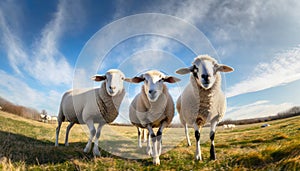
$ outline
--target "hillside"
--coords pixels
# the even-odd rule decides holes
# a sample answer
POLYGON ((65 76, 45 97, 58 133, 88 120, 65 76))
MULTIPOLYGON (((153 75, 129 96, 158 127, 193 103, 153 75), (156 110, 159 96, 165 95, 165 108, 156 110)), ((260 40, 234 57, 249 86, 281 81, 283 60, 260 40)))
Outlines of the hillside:
MULTIPOLYGON (((300 170, 300 125, 299 127, 300 116, 268 122, 271 126, 264 128, 260 128, 261 124, 255 124, 238 126, 233 130, 223 130, 218 127, 215 142, 218 161, 209 161, 209 141, 202 142, 202 155, 204 160, 200 162, 194 161, 195 142, 192 129, 190 132, 192 143, 192 147, 186 147, 186 142, 184 139, 174 148, 161 156, 161 166, 153 166, 151 158, 145 159, 136 159, 134 160, 118 157, 102 150, 102 157, 98 158, 93 158, 92 154, 84 154, 82 150, 86 144, 87 138, 81 126, 75 125, 70 134, 70 146, 66 147, 62 146, 54 147, 56 125, 38 122, 0 111, 0 170, 9 170, 13 169, 28 170, 34 170, 38 169, 45 170, 110 170, 212 170, 300 170)), ((126 129, 126 135, 136 138, 136 129, 134 127, 126 129)), ((67 124, 63 123, 60 141, 62 145, 67 124)), ((124 127, 112 126, 121 132, 125 131, 124 127)), ((163 143, 167 145, 168 139, 164 139, 163 143)), ((121 142, 117 140, 111 140, 117 143, 121 142)))

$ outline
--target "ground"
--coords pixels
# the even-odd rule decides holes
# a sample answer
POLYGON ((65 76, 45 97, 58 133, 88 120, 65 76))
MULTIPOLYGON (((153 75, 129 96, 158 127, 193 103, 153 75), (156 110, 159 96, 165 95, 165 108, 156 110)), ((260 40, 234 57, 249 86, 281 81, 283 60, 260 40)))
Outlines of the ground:
POLYGON ((26 119, 0 111, 0 170, 300 170, 300 116, 286 119, 268 122, 271 126, 263 128, 260 127, 263 123, 239 126, 231 130, 223 130, 220 126, 217 130, 215 140, 217 159, 216 161, 209 161, 209 154, 210 142, 203 135, 201 143, 203 161, 194 161, 195 143, 194 132, 190 128, 190 135, 192 142, 192 147, 187 147, 182 128, 169 128, 164 132, 163 145, 165 153, 161 155, 161 166, 153 166, 151 158, 144 156, 145 146, 141 149, 137 149, 137 132, 135 127, 108 126, 104 128, 101 138, 101 157, 94 158, 91 153, 86 154, 82 152, 88 138, 86 133, 82 126, 76 125, 72 128, 69 139, 70 147, 63 146, 65 130, 67 123, 64 123, 61 130, 59 147, 54 147, 56 124, 49 124, 26 119), (117 148, 108 148, 112 146, 117 148))

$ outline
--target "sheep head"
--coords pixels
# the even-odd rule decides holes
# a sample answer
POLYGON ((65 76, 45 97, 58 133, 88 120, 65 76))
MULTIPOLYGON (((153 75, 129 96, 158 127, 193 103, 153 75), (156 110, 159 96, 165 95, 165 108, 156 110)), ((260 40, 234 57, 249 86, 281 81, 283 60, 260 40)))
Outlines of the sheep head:
POLYGON ((172 76, 167 76, 161 72, 156 70, 152 70, 144 73, 137 77, 132 78, 130 79, 126 79, 126 81, 134 83, 139 83, 143 81, 144 81, 144 90, 146 94, 149 101, 151 102, 155 102, 162 93, 163 91, 164 82, 173 83, 180 81, 181 80, 177 78, 172 76))
POLYGON ((211 88, 214 84, 216 80, 216 74, 218 74, 218 72, 232 72, 233 68, 229 66, 221 64, 218 64, 216 60, 213 58, 207 55, 201 55, 197 57, 196 57, 193 62, 191 67, 186 68, 182 68, 177 70, 176 73, 181 75, 185 74, 192 73, 196 80, 198 85, 207 90, 211 88))
POLYGON ((115 69, 111 69, 107 71, 105 75, 96 75, 92 77, 92 80, 97 81, 97 82, 105 80, 106 82, 106 89, 107 93, 111 96, 114 96, 121 92, 122 92, 123 88, 123 83, 125 79, 125 75, 119 70, 115 69))

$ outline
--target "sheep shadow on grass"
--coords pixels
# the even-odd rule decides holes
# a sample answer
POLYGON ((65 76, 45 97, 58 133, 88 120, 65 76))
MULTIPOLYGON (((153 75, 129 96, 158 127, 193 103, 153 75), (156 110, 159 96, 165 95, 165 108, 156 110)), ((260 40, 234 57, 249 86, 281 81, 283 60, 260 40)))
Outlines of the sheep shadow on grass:
POLYGON ((24 162, 27 164, 40 164, 51 163, 55 164, 58 163, 62 163, 66 161, 70 161, 75 159, 90 160, 94 156, 90 153, 86 154, 82 151, 86 143, 82 142, 70 143, 69 147, 65 147, 62 143, 59 147, 55 147, 53 142, 46 140, 38 140, 33 138, 18 134, 8 132, 0 131, 0 158, 5 157, 9 159, 13 162, 24 162))

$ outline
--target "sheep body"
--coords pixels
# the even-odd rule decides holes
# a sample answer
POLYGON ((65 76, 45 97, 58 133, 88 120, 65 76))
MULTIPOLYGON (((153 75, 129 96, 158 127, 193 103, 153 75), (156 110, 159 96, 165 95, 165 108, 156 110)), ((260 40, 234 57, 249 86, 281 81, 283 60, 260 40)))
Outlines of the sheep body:
POLYGON ((191 74, 189 83, 186 87, 182 93, 179 97, 177 101, 177 109, 180 114, 180 119, 182 123, 186 123, 189 125, 193 126, 194 123, 197 122, 198 126, 203 126, 207 122, 213 119, 220 121, 223 117, 226 110, 226 99, 220 87, 221 77, 219 73, 217 73, 216 81, 213 87, 209 90, 205 90, 196 83, 195 79, 191 74))
POLYGON ((140 76, 127 80, 130 82, 135 83, 139 83, 144 81, 144 85, 142 85, 141 92, 137 94, 131 103, 129 110, 129 115, 131 123, 137 127, 138 133, 138 146, 141 147, 141 129, 147 128, 149 135, 147 143, 147 152, 150 156, 152 154, 154 164, 159 165, 160 163, 159 157, 161 153, 162 145, 162 137, 163 129, 168 126, 171 122, 174 116, 174 103, 171 96, 168 91, 168 87, 163 82, 174 83, 181 80, 177 78, 170 76, 165 75, 159 71, 155 70, 151 70, 146 72, 140 76), (159 128, 156 134, 154 133, 153 128, 158 128, 159 128), (151 138, 153 147, 152 148, 150 140, 151 138))
POLYGON ((94 155, 99 156, 100 152, 98 148, 98 142, 101 132, 102 127, 106 124, 113 122, 118 115, 118 111, 121 103, 124 97, 125 93, 123 86, 124 75, 121 71, 112 69, 108 71, 105 75, 95 75, 92 79, 95 81, 101 81, 105 80, 102 84, 100 88, 86 89, 78 89, 67 91, 63 96, 61 102, 57 122, 58 120, 58 126, 56 129, 56 139, 55 146, 58 146, 58 140, 60 128, 63 121, 68 121, 70 123, 67 128, 66 132, 65 145, 68 146, 68 135, 70 130, 74 124, 87 124, 90 132, 90 136, 87 144, 83 152, 89 152, 91 148, 92 142, 95 136, 95 139, 93 151, 94 155), (96 131, 94 123, 99 123, 96 131))
POLYGON ((182 68, 176 71, 176 73, 181 74, 186 74, 191 73, 189 83, 184 90, 177 100, 176 107, 180 116, 181 123, 185 126, 185 132, 187 141, 189 146, 191 145, 188 133, 188 125, 193 126, 195 130, 196 146, 196 152, 195 156, 196 160, 202 160, 201 154, 200 143, 200 133, 202 126, 208 122, 210 122, 211 131, 210 132, 211 146, 210 153, 210 157, 212 160, 216 160, 214 141, 216 125, 223 117, 225 113, 226 109, 226 99, 221 89, 221 76, 219 72, 230 72, 234 70, 230 67, 222 64, 218 64, 216 60, 211 57, 207 55, 200 55, 194 59, 191 67, 187 68, 182 68))
POLYGON ((154 102, 150 102, 147 98, 143 85, 140 93, 135 97, 130 106, 130 109, 129 116, 132 124, 138 127, 143 128, 147 128, 148 123, 149 124, 153 127, 151 128, 156 128, 160 126, 163 121, 167 121, 166 122, 168 126, 171 122, 174 116, 174 103, 170 94, 168 93, 168 89, 166 85, 163 85, 163 94, 154 102))
POLYGON ((85 124, 88 119, 92 118, 95 123, 100 123, 102 122, 109 123, 113 122, 118 115, 118 110, 121 102, 125 94, 124 88, 121 93, 115 96, 109 96, 105 89, 106 85, 106 82, 102 82, 101 88, 89 89, 79 89, 71 90, 65 93, 62 98, 61 105, 58 117, 58 121, 64 121, 73 122, 79 124, 85 124))

